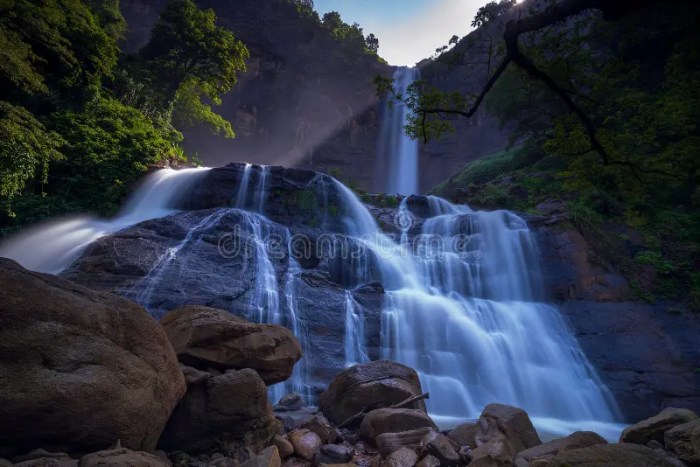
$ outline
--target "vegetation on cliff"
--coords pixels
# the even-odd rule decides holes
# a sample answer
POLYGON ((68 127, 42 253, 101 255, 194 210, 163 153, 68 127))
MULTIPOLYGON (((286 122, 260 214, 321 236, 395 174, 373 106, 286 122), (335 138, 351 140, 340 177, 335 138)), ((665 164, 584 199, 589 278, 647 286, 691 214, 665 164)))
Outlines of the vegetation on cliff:
POLYGON ((237 73, 245 69, 246 48, 226 29, 216 26, 214 12, 199 10, 192 0, 170 0, 155 27, 157 32, 142 51, 133 55, 122 54, 118 45, 126 26, 117 1, 47 0, 0 1, 0 201, 3 205, 0 215, 0 228, 6 231, 26 223, 63 212, 88 210, 105 215, 113 213, 134 182, 153 166, 188 163, 181 145, 181 129, 189 124, 203 124, 230 137, 234 136, 230 124, 215 113, 211 107, 235 84, 237 73))
MULTIPOLYGON (((700 9, 690 4, 680 9, 656 3, 614 22, 605 21, 600 14, 588 12, 570 19, 565 26, 550 27, 528 34, 521 40, 520 49, 575 103, 575 109, 540 79, 519 66, 505 71, 485 97, 485 107, 505 124, 514 127, 511 150, 474 163, 435 189, 436 193, 461 201, 491 207, 502 207, 530 211, 546 200, 562 200, 567 203, 570 219, 601 251, 601 256, 617 260, 617 266, 625 272, 640 299, 651 300, 658 298, 688 299, 692 306, 700 309, 700 242, 700 190, 697 183, 700 172, 700 93, 696 84, 700 81, 700 34, 696 26, 700 18, 700 9)), ((440 105, 464 105, 465 97, 434 90, 423 94, 440 105)), ((449 128, 449 121, 437 120, 437 125, 429 127, 430 137, 449 128)), ((414 122, 413 133, 420 137, 420 122, 414 122)), ((427 105, 425 100, 414 105, 427 105)))

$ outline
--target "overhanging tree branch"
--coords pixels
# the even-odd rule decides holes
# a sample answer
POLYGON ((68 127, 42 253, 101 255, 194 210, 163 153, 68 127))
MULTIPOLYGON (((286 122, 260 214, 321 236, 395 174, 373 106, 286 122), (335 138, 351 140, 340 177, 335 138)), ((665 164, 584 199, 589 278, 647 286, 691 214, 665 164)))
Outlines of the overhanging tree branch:
MULTIPOLYGON (((575 114, 585 128, 592 150, 600 155, 605 165, 624 165, 632 168, 635 173, 655 173, 671 175, 660 171, 649 171, 627 161, 613 161, 598 138, 594 124, 583 110, 576 104, 567 90, 557 84, 555 80, 539 68, 519 50, 519 36, 530 32, 534 32, 561 22, 589 10, 596 9, 602 12, 606 20, 617 20, 647 5, 661 0, 562 0, 550 6, 540 13, 517 20, 512 20, 507 23, 503 37, 506 45, 505 56, 495 73, 490 78, 468 110, 440 108, 420 108, 416 110, 421 119, 421 126, 424 142, 427 142, 427 116, 432 114, 451 115, 458 115, 470 118, 476 113, 488 93, 511 63, 519 67, 531 77, 539 80, 559 97, 571 112, 575 114)), ((679 3, 683 0, 669 0, 673 3, 679 3)))

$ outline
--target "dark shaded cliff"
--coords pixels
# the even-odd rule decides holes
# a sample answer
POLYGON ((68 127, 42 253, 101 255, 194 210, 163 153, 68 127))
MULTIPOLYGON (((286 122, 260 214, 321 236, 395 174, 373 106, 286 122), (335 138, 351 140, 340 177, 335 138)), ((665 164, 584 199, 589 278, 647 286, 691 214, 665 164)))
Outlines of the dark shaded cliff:
MULTIPOLYGON (((336 167, 345 180, 351 180, 363 187, 370 187, 373 173, 366 168, 373 167, 379 128, 379 107, 372 79, 378 74, 391 74, 391 68, 381 64, 375 56, 367 54, 356 44, 337 40, 314 18, 300 14, 294 5, 284 0, 232 0, 228 1, 198 0, 200 8, 213 8, 220 24, 230 28, 249 48, 251 56, 247 63, 248 70, 216 110, 233 123, 237 138, 228 140, 198 129, 185 131, 187 149, 198 154, 206 165, 216 166, 235 161, 242 161, 310 168, 326 171, 336 167)), ((136 51, 148 41, 151 29, 166 1, 122 0, 121 8, 129 26, 129 33, 124 45, 128 51, 136 51)))

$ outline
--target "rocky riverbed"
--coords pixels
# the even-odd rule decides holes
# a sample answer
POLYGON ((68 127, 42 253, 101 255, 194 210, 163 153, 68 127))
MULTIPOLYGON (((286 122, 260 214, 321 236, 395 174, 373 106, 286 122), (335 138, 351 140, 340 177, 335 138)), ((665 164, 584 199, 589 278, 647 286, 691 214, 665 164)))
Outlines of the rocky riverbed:
POLYGON ((680 466, 700 463, 700 418, 690 410, 671 408, 625 429, 618 443, 609 443, 593 432, 579 432, 543 443, 524 410, 500 404, 487 405, 476 422, 467 422, 443 432, 425 411, 423 390, 415 370, 396 363, 382 360, 350 367, 336 375, 319 398, 319 407, 304 407, 300 396, 288 394, 274 408, 268 400, 268 386, 288 378, 303 355, 292 333, 280 326, 253 324, 222 310, 194 305, 169 311, 158 323, 139 306, 122 297, 90 289, 54 276, 30 272, 10 260, 0 260, 0 381, 0 457, 0 465, 43 466, 314 466, 318 465, 397 466, 575 466, 594 465, 629 466, 680 466))

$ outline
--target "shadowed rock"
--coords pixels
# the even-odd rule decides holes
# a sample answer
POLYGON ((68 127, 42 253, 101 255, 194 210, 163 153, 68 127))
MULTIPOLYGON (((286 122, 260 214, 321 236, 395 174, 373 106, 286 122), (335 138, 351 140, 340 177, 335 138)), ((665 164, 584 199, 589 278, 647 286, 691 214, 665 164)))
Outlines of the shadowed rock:
POLYGON ((96 292, 57 277, 28 271, 12 261, 0 259, 0 416, 3 426, 10 429, 0 430, 0 456, 9 456, 39 447, 49 450, 81 454, 107 448, 120 439, 125 447, 136 450, 152 450, 175 406, 185 392, 185 381, 172 348, 162 328, 139 306, 123 298, 111 294, 96 292))
POLYGON ((269 385, 287 380, 291 375, 295 364, 301 358, 302 350, 296 339, 288 329, 278 325, 256 324, 235 316, 225 311, 201 306, 185 306, 170 312, 160 321, 181 362, 199 369, 215 368, 221 370, 250 368, 256 370, 265 383, 269 385))

